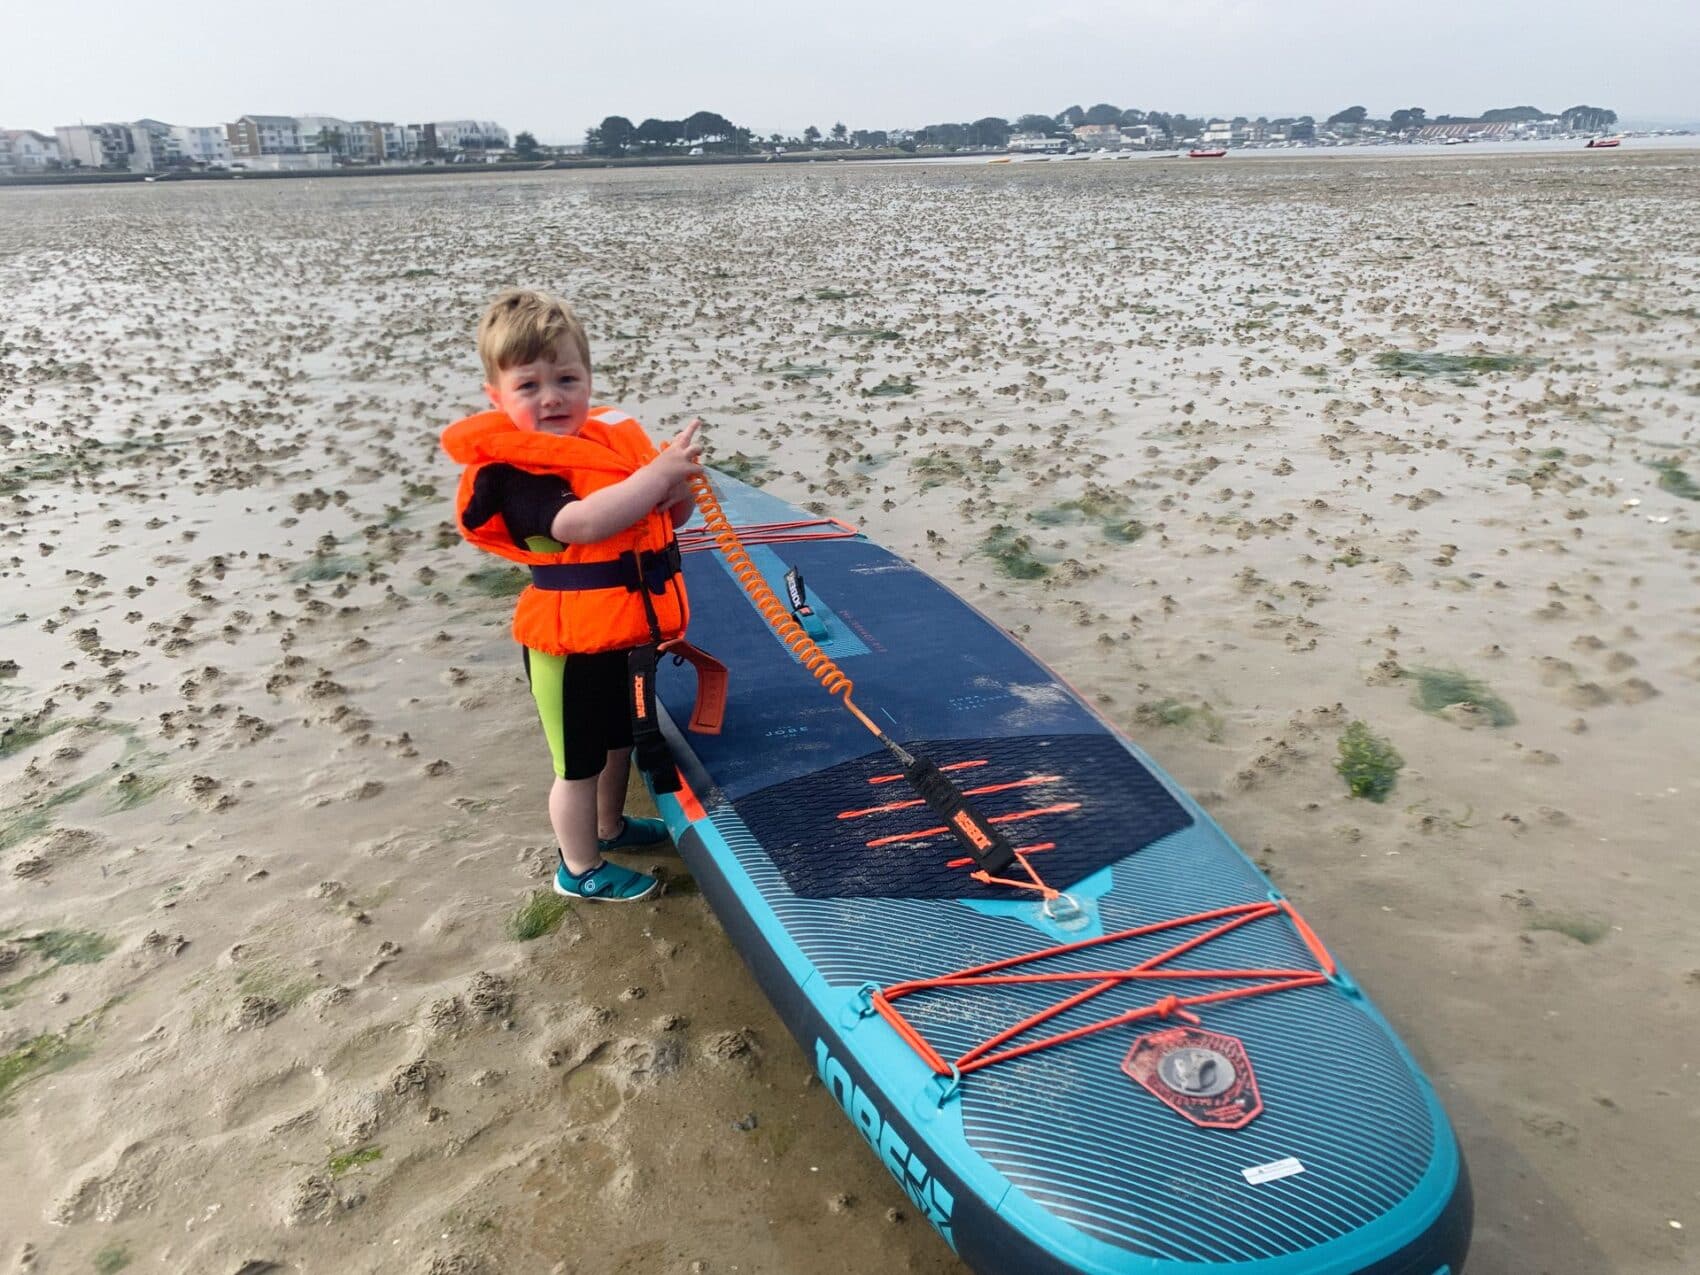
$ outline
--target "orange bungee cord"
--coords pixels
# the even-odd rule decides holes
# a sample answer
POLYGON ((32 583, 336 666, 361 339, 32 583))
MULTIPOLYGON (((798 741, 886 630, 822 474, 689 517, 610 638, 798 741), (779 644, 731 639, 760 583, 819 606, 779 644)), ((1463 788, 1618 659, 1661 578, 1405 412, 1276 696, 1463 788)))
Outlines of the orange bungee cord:
POLYGON ((903 768, 903 774, 927 805, 935 811, 972 856, 979 872, 995 877, 1017 861, 1026 864, 1003 834, 973 806, 932 760, 914 755, 890 738, 852 699, 853 682, 793 618, 790 608, 775 594, 748 553, 737 529, 726 515, 706 474, 697 474, 688 480, 695 502, 704 519, 708 535, 725 558, 732 574, 783 644, 830 694, 839 698, 847 710, 885 747, 903 768))

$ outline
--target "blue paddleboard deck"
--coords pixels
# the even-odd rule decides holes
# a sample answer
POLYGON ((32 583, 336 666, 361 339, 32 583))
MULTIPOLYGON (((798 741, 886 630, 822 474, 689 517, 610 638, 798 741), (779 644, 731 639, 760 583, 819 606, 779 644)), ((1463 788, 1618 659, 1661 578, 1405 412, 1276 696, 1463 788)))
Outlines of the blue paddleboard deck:
MULTIPOLYGON (((1460 1275, 1471 1224, 1467 1175, 1452 1131, 1425 1077, 1375 1008, 1344 973, 1260 996, 1195 1005, 1200 1030, 1237 1040, 1248 1064, 1205 1062, 1205 1075, 1173 1083, 1204 1093, 1212 1065, 1227 1075, 1250 1070, 1263 1109, 1239 1128, 1201 1127, 1124 1069, 1139 1039, 1180 1024, 1146 1017, 970 1072, 941 1078, 870 1004, 870 991, 1071 945, 1019 968, 1021 973, 1080 973, 1124 969, 1153 960, 1217 924, 1149 928, 1186 916, 1281 898, 1208 814, 1021 646, 931 577, 861 537, 756 545, 751 557, 780 597, 789 567, 801 570, 824 650, 855 683, 855 701, 894 739, 939 764, 1079 911, 1048 911, 1034 893, 977 881, 890 756, 836 699, 828 695, 758 614, 718 550, 685 554, 694 642, 732 668, 725 728, 719 736, 683 735, 695 686, 687 672, 664 671, 659 688, 686 789, 658 800, 688 866, 755 974, 848 1116, 941 1236, 975 1269, 998 1272, 1239 1272, 1243 1275, 1460 1275), (1113 943, 1071 946, 1128 930, 1146 931, 1113 943)), ((1278 907, 1164 963, 1164 968, 1220 972, 1156 985, 1143 979, 1101 985, 1092 997, 1009 1042, 1014 1045, 1150 1006, 1157 997, 1202 995, 1246 986, 1227 970, 1319 970, 1317 953, 1278 907)), ((943 1059, 958 1059, 1092 981, 955 985, 915 992, 896 1004, 943 1059)), ((807 519, 807 515, 747 485, 717 479, 721 502, 738 526, 807 519)))

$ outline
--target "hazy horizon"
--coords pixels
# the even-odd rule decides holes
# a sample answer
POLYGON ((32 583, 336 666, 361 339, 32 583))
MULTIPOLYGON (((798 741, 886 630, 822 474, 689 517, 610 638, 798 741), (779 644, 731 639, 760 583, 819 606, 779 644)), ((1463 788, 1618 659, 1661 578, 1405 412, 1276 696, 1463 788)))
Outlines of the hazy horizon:
POLYGON ((1623 120, 1680 123, 1700 121, 1700 5, 1677 11, 1660 0, 1621 0, 1608 16, 1578 0, 1509 0, 1497 6, 1440 0, 1425 7, 1319 0, 1279 7, 1242 0, 1199 0, 1186 9, 1136 0, 1113 9, 1066 0, 1047 8, 940 0, 926 7, 873 0, 851 9, 751 3, 723 9, 658 0, 637 24, 612 10, 563 18, 536 0, 500 0, 479 10, 477 28, 420 25, 415 7, 386 0, 356 8, 314 0, 231 19, 229 7, 206 0, 172 0, 141 8, 73 0, 13 20, 12 31, 41 55, 14 60, 0 86, 0 127, 49 130, 61 124, 155 117, 176 124, 218 125, 247 113, 316 114, 406 122, 462 118, 490 119, 551 144, 576 142, 604 116, 679 118, 710 109, 761 135, 817 128, 884 129, 1095 105, 1232 117, 1326 116, 1360 103, 1376 118, 1419 105, 1432 117, 1528 104, 1555 112, 1582 103, 1614 109, 1623 120))

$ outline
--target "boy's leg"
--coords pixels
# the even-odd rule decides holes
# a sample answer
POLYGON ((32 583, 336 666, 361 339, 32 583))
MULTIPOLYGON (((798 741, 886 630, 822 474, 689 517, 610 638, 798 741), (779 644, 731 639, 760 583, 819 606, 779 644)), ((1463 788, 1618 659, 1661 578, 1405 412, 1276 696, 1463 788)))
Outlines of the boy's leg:
POLYGON ((563 861, 555 876, 555 892, 586 901, 634 902, 654 896, 661 888, 656 878, 603 860, 598 835, 599 793, 604 784, 618 789, 612 822, 618 823, 629 767, 629 749, 606 750, 607 722, 624 712, 624 679, 609 680, 599 665, 596 657, 560 657, 527 651, 526 670, 549 744, 556 777, 550 789, 549 813, 563 861), (618 751, 620 765, 608 765, 618 751), (579 660, 576 670, 568 661, 579 660))
POLYGON ((602 776, 593 777, 569 780, 557 777, 552 786, 549 798, 549 815, 564 861, 570 872, 581 875, 602 861, 597 842, 597 823, 598 791, 602 776))
POLYGON ((604 840, 618 837, 624 825, 624 807, 629 783, 631 746, 608 750, 603 770, 597 778, 595 820, 596 836, 604 840))

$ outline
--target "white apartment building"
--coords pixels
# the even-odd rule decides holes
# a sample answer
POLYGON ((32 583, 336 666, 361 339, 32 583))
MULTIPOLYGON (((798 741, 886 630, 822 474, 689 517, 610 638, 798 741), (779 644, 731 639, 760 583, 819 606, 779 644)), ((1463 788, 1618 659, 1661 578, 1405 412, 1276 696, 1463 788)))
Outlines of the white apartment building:
POLYGON ((0 172, 39 172, 60 165, 60 151, 57 139, 31 130, 0 130, 0 172))
POLYGON ((225 126, 170 126, 177 152, 181 159, 198 166, 227 167, 231 159, 231 150, 225 126))
POLYGON ((429 127, 434 128, 436 144, 440 150, 484 149, 506 148, 510 145, 509 134, 494 121, 465 120, 435 121, 429 127))
POLYGON ((299 121, 291 116, 259 115, 243 115, 236 121, 225 126, 232 161, 243 162, 265 155, 301 153, 305 148, 299 121))
POLYGON ((351 144, 359 145, 355 137, 356 125, 338 117, 314 114, 295 117, 298 132, 303 148, 309 150, 323 150, 335 154, 346 154, 351 144))
POLYGON ((123 169, 128 167, 133 143, 130 126, 118 123, 92 125, 58 126, 55 130, 61 161, 64 165, 98 169, 123 169))
POLYGON ((172 167, 180 157, 180 144, 174 135, 172 126, 161 121, 143 118, 129 125, 130 143, 129 170, 136 172, 151 172, 172 167))

